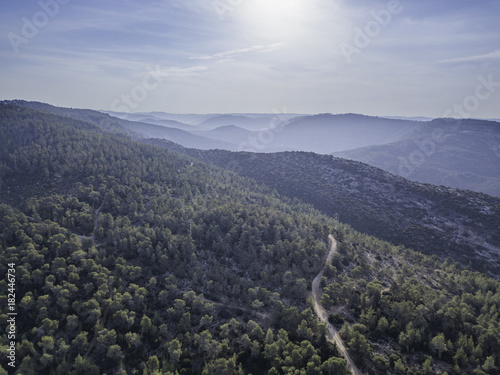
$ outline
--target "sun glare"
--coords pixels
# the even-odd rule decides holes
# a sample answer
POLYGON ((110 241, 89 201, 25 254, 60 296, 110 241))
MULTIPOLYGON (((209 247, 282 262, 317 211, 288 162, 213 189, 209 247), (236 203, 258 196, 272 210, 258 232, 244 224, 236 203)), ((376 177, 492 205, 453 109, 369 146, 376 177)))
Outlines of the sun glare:
POLYGON ((275 40, 279 39, 282 41, 293 39, 305 30, 308 23, 313 21, 312 13, 315 1, 307 0, 247 0, 241 10, 240 16, 244 26, 253 33, 263 37, 275 40))

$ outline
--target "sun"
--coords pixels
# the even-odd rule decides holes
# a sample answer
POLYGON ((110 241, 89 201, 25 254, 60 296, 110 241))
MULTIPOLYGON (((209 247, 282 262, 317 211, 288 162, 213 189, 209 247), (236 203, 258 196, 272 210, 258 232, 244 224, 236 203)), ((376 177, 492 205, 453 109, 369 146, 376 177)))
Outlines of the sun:
POLYGON ((313 20, 312 14, 314 6, 314 0, 245 0, 240 13, 240 19, 244 27, 250 32, 267 39, 274 40, 286 41, 294 38, 304 31, 309 22, 313 20))
POLYGON ((289 16, 294 15, 298 10, 306 5, 306 2, 303 0, 249 0, 249 4, 253 7, 255 11, 262 13, 271 14, 279 16, 289 16))

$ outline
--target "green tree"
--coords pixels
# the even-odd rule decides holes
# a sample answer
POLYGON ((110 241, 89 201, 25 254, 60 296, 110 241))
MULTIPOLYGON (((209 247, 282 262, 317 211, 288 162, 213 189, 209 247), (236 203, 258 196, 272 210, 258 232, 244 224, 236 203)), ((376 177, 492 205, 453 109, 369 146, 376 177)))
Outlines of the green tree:
POLYGON ((271 328, 269 328, 266 333, 266 335, 264 340, 264 344, 269 345, 273 344, 274 342, 274 336, 273 332, 271 328))
POLYGON ((170 358, 171 361, 175 364, 179 362, 182 352, 182 344, 178 339, 174 339, 174 340, 168 343, 167 346, 170 358))
POLYGON ((433 363, 431 358, 430 357, 426 359, 423 364, 423 370, 425 375, 429 375, 433 374, 433 363))
POLYGON ((99 375, 100 372, 98 366, 93 363, 92 362, 92 361, 88 359, 84 359, 81 355, 78 355, 75 360, 70 375, 99 375))
POLYGON ((41 347, 44 353, 47 353, 53 350, 55 345, 54 338, 50 336, 43 336, 38 344, 39 347, 41 347))
POLYGON ((378 355, 374 355, 372 360, 373 364, 378 372, 378 373, 383 374, 384 374, 387 372, 388 366, 386 361, 382 356, 378 355))
POLYGON ((157 356, 150 356, 147 362, 147 368, 149 372, 149 374, 156 374, 159 372, 160 366, 159 360, 157 356))
POLYGON ((460 347, 456 352, 455 356, 453 358, 454 361, 456 366, 458 366, 458 368, 461 368, 467 366, 468 362, 468 360, 467 356, 463 347, 460 347))
POLYGON ((365 364, 371 361, 371 351, 370 346, 365 336, 357 330, 353 330, 352 333, 351 338, 348 344, 349 348, 353 355, 354 360, 359 364, 365 364))
POLYGON ((228 359, 220 358, 210 362, 206 364, 202 372, 202 375, 210 375, 214 374, 227 375, 243 375, 244 373, 240 363, 238 366, 236 356, 235 354, 234 356, 228 359))
POLYGON ((437 335, 431 340, 430 345, 431 350, 438 355, 438 358, 441 359, 443 352, 446 352, 447 350, 446 340, 443 333, 440 333, 437 335))
POLYGON ((115 344, 113 345, 112 345, 108 348, 106 356, 116 363, 117 363, 121 362, 123 358, 123 354, 120 346, 116 344, 115 344))
POLYGON ((389 323, 387 319, 383 316, 378 320, 378 321, 376 329, 377 334, 382 335, 387 335, 388 333, 389 327, 389 323))
POLYGON ((406 374, 406 368, 401 359, 399 359, 395 362, 394 367, 395 373, 398 374, 402 375, 406 374))
POLYGON ((349 370, 348 370, 346 361, 344 359, 331 357, 333 358, 330 358, 321 365, 321 371, 322 369, 324 375, 345 375, 349 374, 349 370))
POLYGON ((485 372, 489 374, 493 374, 498 373, 498 367, 495 365, 495 361, 493 356, 488 356, 482 366, 482 368, 485 372))

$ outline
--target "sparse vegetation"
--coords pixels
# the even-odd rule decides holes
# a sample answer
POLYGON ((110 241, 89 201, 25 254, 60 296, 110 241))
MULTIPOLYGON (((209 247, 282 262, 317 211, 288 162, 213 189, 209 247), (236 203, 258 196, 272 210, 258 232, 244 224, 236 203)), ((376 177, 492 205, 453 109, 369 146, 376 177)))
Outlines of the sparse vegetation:
POLYGON ((345 321, 340 333, 357 360, 358 365, 363 367, 371 374, 404 373, 408 371, 429 373, 432 366, 446 370, 449 374, 482 373, 484 364, 488 357, 493 355, 497 361, 500 348, 500 328, 497 310, 500 306, 500 283, 482 274, 460 269, 451 261, 442 262, 436 256, 429 257, 404 248, 394 247, 374 238, 365 236, 345 228, 340 263, 335 273, 326 280, 321 303, 330 309, 337 322, 345 321), (391 357, 399 359, 391 363, 391 357))

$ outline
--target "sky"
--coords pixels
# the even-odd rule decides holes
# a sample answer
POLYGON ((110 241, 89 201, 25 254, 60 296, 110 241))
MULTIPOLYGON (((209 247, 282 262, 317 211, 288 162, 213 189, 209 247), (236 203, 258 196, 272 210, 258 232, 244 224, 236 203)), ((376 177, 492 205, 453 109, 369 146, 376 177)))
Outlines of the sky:
POLYGON ((19 99, 41 101, 58 106, 129 112, 163 111, 173 113, 356 113, 379 116, 406 116, 500 118, 500 0, 254 0, 20 0, 14 1, 0 0, 0 99, 19 99))

